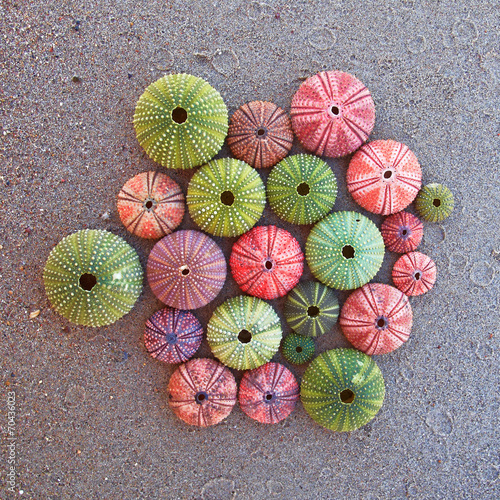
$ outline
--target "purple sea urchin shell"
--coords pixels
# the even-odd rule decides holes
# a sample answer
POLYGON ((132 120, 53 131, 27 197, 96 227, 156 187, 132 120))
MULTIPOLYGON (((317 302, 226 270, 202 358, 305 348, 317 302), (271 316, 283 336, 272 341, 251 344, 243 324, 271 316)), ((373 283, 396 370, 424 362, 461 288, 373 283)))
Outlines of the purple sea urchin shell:
POLYGON ((201 232, 193 230, 181 230, 166 236, 155 244, 150 254, 147 265, 147 274, 149 283, 153 292, 157 298, 167 305, 180 309, 196 309, 207 304, 217 296, 224 284, 227 272, 226 262, 221 250, 213 240, 201 232))
POLYGON ((341 157, 353 152, 366 141, 374 126, 375 118, 375 110, 373 101, 370 93, 363 83, 350 74, 338 71, 328 71, 319 73, 307 79, 299 88, 292 100, 291 113, 293 130, 304 147, 318 156, 341 157))
POLYGON ((425 254, 418 252, 411 252, 400 257, 393 266, 392 277, 396 287, 408 296, 415 296, 423 294, 432 289, 436 280, 437 268, 433 260, 425 254))
POLYGON ((262 423, 277 423, 288 417, 295 407, 299 397, 299 387, 293 374, 285 367, 279 363, 269 362, 256 369, 245 372, 241 381, 238 398, 242 411, 250 417, 262 423))
POLYGON ((204 358, 200 359, 193 359, 179 366, 170 379, 167 390, 169 405, 177 416, 188 424, 204 427, 217 424, 229 415, 236 401, 237 391, 236 381, 230 370, 216 360, 204 358))
POLYGON ((407 212, 402 211, 389 216, 383 223, 381 227, 381 233, 386 247, 391 251, 398 253, 405 253, 413 251, 417 248, 421 241, 423 236, 423 224, 417 217, 407 212))
POLYGON ((164 308, 151 316, 146 323, 144 339, 146 348, 149 354, 156 359, 169 363, 181 363, 186 361, 192 357, 198 349, 201 343, 203 334, 203 329, 200 323, 192 313, 172 308, 164 308))

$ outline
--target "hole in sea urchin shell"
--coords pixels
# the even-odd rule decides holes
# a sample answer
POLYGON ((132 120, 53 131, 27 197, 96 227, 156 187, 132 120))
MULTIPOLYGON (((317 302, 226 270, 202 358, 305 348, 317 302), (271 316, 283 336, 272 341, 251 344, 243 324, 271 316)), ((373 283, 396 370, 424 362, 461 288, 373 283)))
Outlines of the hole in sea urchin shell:
POLYGON ((421 276, 421 273, 418 271, 417 270, 414 274, 414 279, 416 280, 420 280, 421 276))
POLYGON ((318 307, 314 305, 312 305, 308 307, 307 312, 308 316, 311 317, 315 317, 319 315, 320 311, 318 307))
POLYGON ((238 340, 242 343, 248 343, 250 342, 252 338, 252 333, 247 330, 243 329, 239 332, 238 336, 238 340))
POLYGON ((298 188, 296 188, 299 195, 304 196, 308 195, 310 191, 310 187, 309 186, 306 182, 303 182, 296 187, 298 188))
POLYGON ((390 179, 392 177, 393 173, 391 170, 386 170, 383 175, 384 178, 386 179, 390 179))
POLYGON ((264 264, 265 268, 268 270, 272 270, 273 268, 273 262, 270 260, 266 260, 264 264))
POLYGON ((299 353, 300 353, 304 350, 303 349, 301 346, 297 346, 296 348, 296 352, 299 353))
POLYGON ((340 114, 340 110, 339 107, 334 105, 330 109, 332 114, 336 116, 338 116, 340 114))
POLYGON ((151 200, 147 200, 149 201, 146 201, 144 205, 147 210, 150 210, 153 206, 153 202, 151 200))
POLYGON ((188 276, 190 272, 190 268, 189 270, 188 266, 184 265, 179 268, 180 271, 183 276, 188 276))
POLYGON ((389 323, 388 322, 388 321, 385 317, 381 316, 379 317, 378 317, 376 321, 376 325, 377 329, 382 330, 387 328, 389 323))
POLYGON ((343 403, 348 404, 352 403, 354 401, 355 395, 350 389, 346 389, 340 392, 340 398, 343 403))
POLYGON ((231 206, 234 202, 235 196, 234 198, 234 194, 230 191, 225 191, 221 193, 220 198, 221 202, 225 205, 227 206, 231 206))
POLYGON ((350 245, 345 245, 342 249, 342 254, 344 258, 349 259, 354 258, 355 254, 355 249, 350 245))
POLYGON ((172 112, 172 119, 175 123, 179 124, 183 124, 187 119, 187 112, 184 108, 180 107, 176 107, 172 112))
POLYGON ((266 134, 266 130, 263 128, 259 128, 256 133, 258 135, 256 136, 262 137, 266 134))
POLYGON ((441 203, 441 200, 437 198, 433 200, 433 205, 436 207, 440 207, 441 203))
POLYGON ((198 404, 202 404, 206 399, 207 401, 207 393, 202 391, 199 392, 195 394, 195 400, 198 404))
POLYGON ((79 280, 79 284, 81 288, 87 291, 91 291, 96 284, 97 284, 97 280, 95 276, 91 274, 87 273, 84 273, 80 278, 79 280))

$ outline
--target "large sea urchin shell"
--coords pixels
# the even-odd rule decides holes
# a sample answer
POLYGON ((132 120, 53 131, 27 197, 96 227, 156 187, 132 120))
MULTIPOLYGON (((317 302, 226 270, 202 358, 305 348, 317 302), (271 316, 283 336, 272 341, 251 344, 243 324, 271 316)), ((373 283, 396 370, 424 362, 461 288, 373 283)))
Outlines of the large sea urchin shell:
POLYGON ((172 308, 164 308, 151 316, 146 322, 144 339, 146 348, 149 354, 156 359, 169 363, 181 363, 186 361, 192 357, 198 349, 201 343, 203 334, 203 329, 200 323, 192 313, 172 308))
POLYGON ((170 379, 167 390, 169 405, 177 416, 188 424, 205 427, 219 423, 230 414, 236 402, 237 392, 236 382, 231 372, 218 361, 211 359, 201 358, 203 359, 193 359, 179 366, 170 379))
POLYGON ((202 167, 195 173, 189 184, 187 194, 187 202, 190 214, 194 221, 205 231, 217 236, 239 236, 254 226, 261 216, 265 206, 266 200, 265 187, 257 171, 243 161, 227 158, 213 161, 202 167))
POLYGON ((73 323, 88 326, 101 326, 113 323, 131 310, 142 290, 143 271, 136 251, 121 238, 107 231, 86 229, 72 234, 61 240, 51 252, 49 256, 43 272, 43 278, 47 295, 56 311, 73 323))
POLYGON ((421 169, 417 159, 413 152, 405 145, 392 140, 378 140, 364 145, 355 153, 350 162, 347 172, 347 186, 350 193, 358 204, 367 210, 373 213, 386 215, 401 211, 409 205, 416 197, 421 186, 421 169))
POLYGON ((313 224, 322 218, 333 208, 337 193, 337 185, 335 176, 328 164, 319 158, 312 155, 300 154, 290 156, 281 161, 270 173, 267 184, 267 192, 270 205, 274 212, 283 219, 294 224, 313 224))
POLYGON ((228 366, 240 370, 244 370, 256 368, 269 361, 279 348, 282 335, 280 320, 273 308, 264 301, 254 297, 242 296, 237 296, 226 301, 215 310, 207 326, 207 339, 211 349, 215 356, 228 366))
POLYGON ((167 305, 180 309, 196 309, 207 304, 217 296, 224 284, 227 272, 226 262, 221 250, 212 239, 199 231, 189 230, 181 230, 166 236, 156 243, 150 254, 147 265, 147 274, 149 283, 153 292, 157 298, 167 305))
POLYGON ((309 362, 314 357, 315 349, 315 345, 314 340, 310 337, 291 332, 282 342, 282 349, 283 355, 288 362, 297 365, 303 364, 309 362))
POLYGON ((168 168, 190 169, 211 160, 221 149, 228 130, 228 112, 220 94, 203 79, 187 74, 173 74, 165 76, 148 86, 137 103, 133 120, 138 140, 150 158, 168 168))
POLYGON ((256 168, 264 168, 273 166, 285 157, 291 149, 293 141, 293 135, 290 119, 283 109, 272 103, 260 101, 253 101, 242 106, 231 116, 228 132, 227 142, 233 155, 256 168))
POLYGON ((304 147, 319 156, 340 157, 351 153, 357 149, 366 141, 374 126, 375 118, 375 110, 373 101, 370 93, 363 83, 350 74, 338 71, 330 71, 319 73, 307 79, 299 88, 292 100, 291 113, 293 130, 304 147))
POLYGON ((331 430, 338 431, 352 431, 364 425, 374 418, 382 406, 385 395, 385 386, 382 374, 376 364, 369 356, 353 349, 334 349, 322 353, 312 361, 303 376, 301 386, 301 400, 306 411, 317 423, 331 430))
POLYGON ((433 183, 424 186, 418 194, 415 202, 415 206, 419 214, 425 221, 432 222, 441 222, 449 216, 453 210, 454 206, 454 198, 452 192, 445 186, 441 184, 433 183))
POLYGON ((130 232, 142 238, 157 239, 171 233, 182 221, 185 211, 184 196, 178 184, 165 174, 156 171, 141 173, 128 180, 121 190, 117 198, 117 207, 121 221, 130 232))
POLYGON ((288 417, 295 407, 299 397, 299 386, 293 374, 284 366, 278 363, 270 362, 258 368, 245 372, 240 384, 238 400, 242 411, 251 418, 261 423, 273 424, 281 421, 288 417))
POLYGON ((377 227, 367 217, 355 212, 334 212, 316 224, 311 231, 306 243, 306 257, 310 268, 315 277, 327 286, 342 290, 347 290, 360 287, 372 279, 378 271, 383 261, 385 247, 382 237, 377 227))
POLYGON ((284 316, 290 328, 299 334, 315 337, 323 334, 329 331, 337 321, 339 310, 339 303, 333 291, 326 286, 317 282, 309 281, 300 283, 288 294, 284 308, 284 316))
POLYGON ((415 296, 423 294, 432 289, 436 280, 437 268, 433 260, 425 254, 418 252, 411 252, 400 257, 393 266, 392 276, 394 283, 398 289, 408 296, 415 296))
POLYGON ((406 253, 415 250, 421 242, 423 235, 423 224, 417 217, 407 212, 401 211, 386 218, 381 227, 381 233, 387 248, 391 251, 398 253, 406 253))
POLYGON ((345 336, 353 346, 369 355, 385 354, 391 352, 401 346, 409 337, 412 325, 412 310, 408 298, 400 291, 389 285, 377 283, 373 283, 365 285, 351 294, 343 305, 340 317, 340 325, 345 336))
POLYGON ((288 231, 274 226, 258 226, 239 238, 233 247, 230 259, 230 266, 233 277, 242 290, 251 295, 268 300, 283 296, 298 283, 303 271, 303 261, 304 257, 298 242, 288 231))

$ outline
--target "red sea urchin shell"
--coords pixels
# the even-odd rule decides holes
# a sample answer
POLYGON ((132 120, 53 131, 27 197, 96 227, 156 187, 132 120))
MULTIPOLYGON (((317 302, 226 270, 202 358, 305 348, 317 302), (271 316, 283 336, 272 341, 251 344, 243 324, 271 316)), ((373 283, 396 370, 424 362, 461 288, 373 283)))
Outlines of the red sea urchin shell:
POLYGON ((433 260, 425 254, 418 252, 411 252, 400 257, 393 266, 392 277, 396 287, 408 296, 415 296, 423 294, 431 290, 436 280, 437 269, 433 260))
POLYGON ((319 156, 336 157, 344 156, 356 150, 366 141, 374 126, 375 118, 375 110, 373 101, 370 93, 363 83, 350 74, 338 71, 330 71, 319 73, 307 79, 299 88, 292 100, 291 113, 293 130, 304 147, 319 156))
POLYGON ((182 365, 172 374, 167 389, 169 405, 177 416, 188 424, 204 427, 217 424, 229 415, 236 401, 237 391, 236 381, 230 370, 216 360, 204 358, 200 359, 193 359, 182 365))
POLYGON ((166 236, 156 243, 150 254, 147 265, 147 274, 149 283, 153 292, 157 298, 167 305, 180 309, 196 309, 207 304, 217 296, 224 284, 227 272, 226 262, 221 250, 213 240, 201 232, 193 230, 181 230, 166 236))
POLYGON ((412 324, 412 310, 408 298, 401 292, 392 286, 376 283, 365 285, 351 294, 346 301, 342 309, 340 317, 340 325, 345 336, 353 346, 369 355, 373 355, 389 353, 402 345, 409 337, 412 324))
POLYGON ((381 233, 386 247, 391 251, 398 253, 405 253, 413 251, 417 248, 421 241, 423 236, 423 224, 417 217, 407 212, 401 211, 386 218, 381 227, 381 233))
POLYGON ((141 173, 128 180, 122 188, 117 198, 117 207, 121 221, 129 232, 143 238, 158 239, 172 232, 182 221, 185 211, 184 196, 178 184, 165 174, 150 171, 141 173))
POLYGON ((245 293, 264 299, 272 299, 283 296, 297 284, 303 271, 303 264, 304 256, 297 240, 286 230, 273 226, 257 226, 239 238, 233 247, 230 259, 231 271, 236 282, 245 293))
POLYGON ((299 398, 299 386, 293 374, 284 366, 278 363, 270 362, 256 369, 245 372, 241 381, 238 398, 242 411, 248 416, 262 423, 277 423, 286 418, 293 411, 299 398))
POLYGON ((347 172, 347 186, 350 193, 358 204, 372 213, 387 215, 403 210, 416 198, 421 186, 421 170, 418 160, 412 151, 405 145, 392 140, 378 140, 364 145, 355 153, 350 162, 347 172))
POLYGON ((234 113, 230 120, 227 141, 233 155, 237 158, 244 161, 257 169, 271 167, 283 159, 291 149, 293 141, 293 135, 290 119, 283 109, 271 102, 253 101, 242 106, 234 113))

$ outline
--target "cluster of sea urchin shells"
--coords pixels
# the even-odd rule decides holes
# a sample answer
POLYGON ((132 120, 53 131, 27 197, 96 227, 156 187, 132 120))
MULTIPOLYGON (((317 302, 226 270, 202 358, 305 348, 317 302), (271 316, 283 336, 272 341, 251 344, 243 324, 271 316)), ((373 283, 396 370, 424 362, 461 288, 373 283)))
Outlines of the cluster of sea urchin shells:
MULTIPOLYGON (((206 339, 216 359, 190 359, 202 344, 203 326, 190 310, 206 306, 221 292, 227 277, 227 257, 210 237, 200 231, 178 229, 185 213, 184 192, 170 177, 158 171, 142 172, 125 183, 117 198, 117 210, 126 229, 139 238, 160 239, 153 247, 147 262, 147 279, 155 296, 168 307, 157 311, 147 321, 143 340, 148 353, 157 360, 178 365, 167 386, 168 402, 174 413, 188 424, 208 427, 227 418, 237 399, 243 412, 260 423, 277 423, 290 415, 300 397, 305 409, 318 424, 336 431, 351 431, 365 424, 377 414, 386 394, 382 374, 370 355, 389 353, 409 339, 413 316, 408 297, 430 291, 436 279, 436 266, 428 256, 416 251, 423 234, 423 225, 415 215, 404 211, 416 197, 416 208, 425 221, 442 221, 453 209, 453 194, 444 185, 430 184, 421 190, 422 172, 415 154, 404 144, 384 139, 365 144, 375 124, 375 104, 366 86, 352 75, 338 71, 326 71, 310 77, 300 86, 291 102, 291 119, 283 109, 270 102, 254 101, 243 105, 230 118, 221 95, 204 80, 188 74, 166 75, 148 87, 138 101, 133 119, 138 141, 151 159, 167 168, 187 169, 202 166, 191 178, 186 199, 190 216, 200 228, 213 236, 239 237, 231 251, 229 266, 234 279, 245 294, 228 299, 214 310, 207 326, 206 339), (322 353, 308 365, 300 389, 294 374, 287 367, 271 361, 281 345, 284 357, 291 364, 304 364, 314 359, 316 337, 329 333, 339 318, 339 302, 333 290, 353 290, 340 311, 341 330, 356 349, 333 349, 322 353), (347 190, 365 211, 389 216, 380 229, 369 218, 359 212, 331 212, 338 192, 334 172, 319 156, 334 158, 354 153, 347 171, 347 190), (275 226, 253 226, 260 220, 266 202, 266 188, 257 170, 273 167, 267 182, 267 198, 276 215, 291 224, 315 224, 306 240, 305 259, 317 281, 300 281, 304 268, 304 252, 291 232, 275 226), (403 254, 393 267, 394 287, 383 283, 369 283, 381 268, 385 249, 403 254), (283 314, 293 332, 283 339, 281 319, 272 306, 264 301, 286 296, 283 314), (287 157, 295 134, 307 153, 287 157), (213 159, 226 139, 234 158, 213 159), (237 393, 237 382, 230 369, 245 370, 237 393)), ((50 254, 43 275, 47 293, 55 309, 72 322, 96 327, 114 322, 131 309, 141 290, 142 270, 136 252, 120 238, 104 231, 82 230, 62 240, 50 254)))

